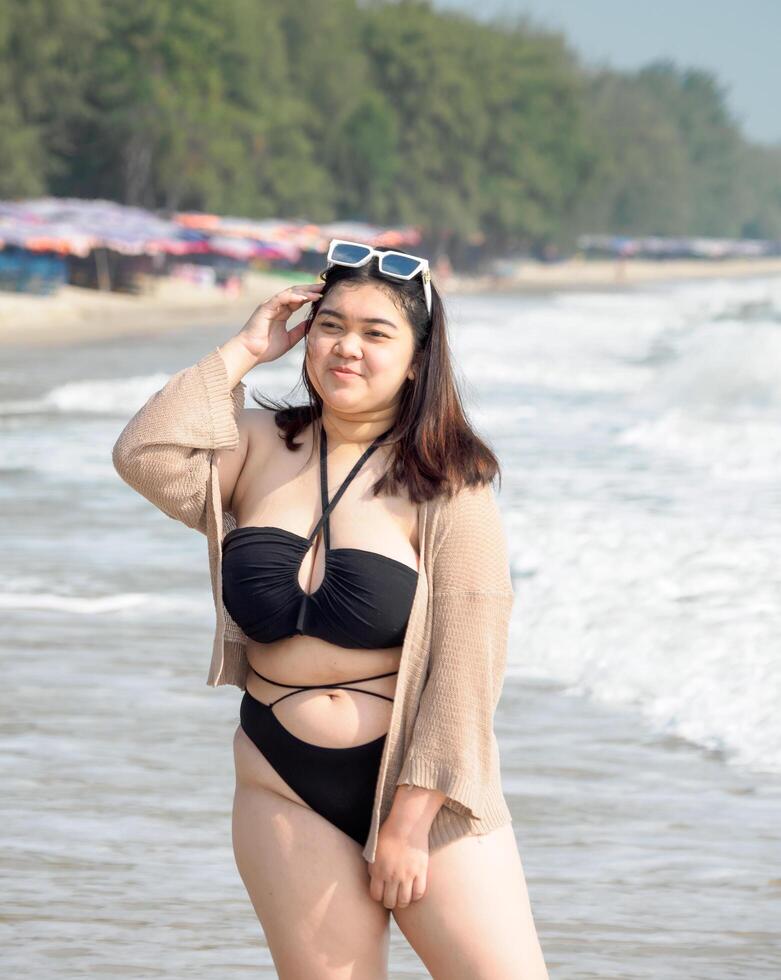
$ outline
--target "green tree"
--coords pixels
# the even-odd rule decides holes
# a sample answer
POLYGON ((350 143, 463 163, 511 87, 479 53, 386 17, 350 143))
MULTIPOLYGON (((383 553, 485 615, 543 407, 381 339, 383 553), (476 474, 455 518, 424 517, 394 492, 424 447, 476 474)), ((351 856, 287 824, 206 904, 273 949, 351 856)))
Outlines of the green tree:
POLYGON ((67 192, 78 151, 76 133, 89 112, 85 92, 89 82, 91 53, 102 29, 100 0, 6 0, 0 7, 0 193, 10 197, 67 192))
POLYGON ((276 216, 324 222, 335 219, 418 225, 430 255, 446 249, 457 265, 483 241, 485 254, 541 250, 552 244, 567 253, 581 233, 778 236, 781 225, 781 148, 750 145, 728 111, 725 91, 713 73, 659 59, 631 73, 582 66, 561 33, 535 27, 525 16, 478 22, 465 14, 437 10, 426 0, 168 0, 8 0, 0 6, 0 194, 7 197, 48 193, 107 198, 151 208, 192 209, 258 218, 276 216))

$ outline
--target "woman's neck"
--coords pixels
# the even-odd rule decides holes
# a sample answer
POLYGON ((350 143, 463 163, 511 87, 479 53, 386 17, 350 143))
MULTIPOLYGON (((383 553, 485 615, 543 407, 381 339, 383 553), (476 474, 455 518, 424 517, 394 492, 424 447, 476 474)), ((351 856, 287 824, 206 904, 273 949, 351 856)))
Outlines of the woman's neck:
POLYGON ((325 430, 327 443, 330 450, 352 445, 357 450, 363 451, 379 436, 393 427, 397 414, 397 406, 390 406, 386 409, 358 413, 342 414, 324 406, 322 413, 322 424, 325 430))

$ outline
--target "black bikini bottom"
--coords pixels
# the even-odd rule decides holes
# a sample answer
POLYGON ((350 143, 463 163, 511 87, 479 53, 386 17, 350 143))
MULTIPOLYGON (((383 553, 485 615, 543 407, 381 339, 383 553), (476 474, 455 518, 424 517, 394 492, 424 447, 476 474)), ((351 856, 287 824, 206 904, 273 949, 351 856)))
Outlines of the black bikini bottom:
MULTIPOLYGON (((343 748, 322 746, 301 740, 282 725, 274 714, 273 707, 279 700, 303 690, 336 688, 343 689, 351 683, 388 676, 398 672, 394 672, 338 683, 323 685, 301 685, 269 704, 258 701, 246 690, 240 706, 240 723, 244 731, 283 780, 314 810, 353 839, 363 848, 368 836, 379 768, 387 733, 369 742, 343 748)), ((347 688, 393 701, 389 696, 354 688, 347 688)), ((279 687, 294 687, 266 678, 250 667, 260 677, 279 687)))

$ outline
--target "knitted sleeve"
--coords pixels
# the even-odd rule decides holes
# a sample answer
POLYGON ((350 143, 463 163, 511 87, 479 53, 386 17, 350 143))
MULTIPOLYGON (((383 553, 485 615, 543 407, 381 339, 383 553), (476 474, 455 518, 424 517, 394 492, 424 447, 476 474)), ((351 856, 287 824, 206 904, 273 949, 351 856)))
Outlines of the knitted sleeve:
POLYGON ((240 382, 230 391, 226 366, 219 349, 215 348, 194 364, 175 373, 162 388, 153 394, 124 427, 112 449, 112 463, 122 479, 167 515, 206 534, 206 496, 213 450, 220 448, 234 449, 239 443, 238 416, 244 405, 244 383, 240 382))
POLYGON ((441 791, 446 795, 445 805, 464 815, 480 820, 492 770, 496 763, 493 717, 503 685, 510 617, 514 598, 505 538, 499 509, 490 485, 462 490, 445 508, 443 538, 433 558, 431 646, 427 674, 410 743, 396 784, 407 783, 441 791))

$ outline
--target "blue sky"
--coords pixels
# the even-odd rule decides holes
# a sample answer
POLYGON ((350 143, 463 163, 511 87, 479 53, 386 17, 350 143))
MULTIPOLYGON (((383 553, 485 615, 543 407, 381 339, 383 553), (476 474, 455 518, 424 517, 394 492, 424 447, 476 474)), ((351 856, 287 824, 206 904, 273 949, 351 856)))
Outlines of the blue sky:
POLYGON ((656 0, 652 4, 622 0, 448 0, 432 0, 436 8, 458 8, 484 20, 504 12, 528 14, 537 25, 560 30, 585 64, 606 65, 621 69, 636 68, 658 57, 669 57, 680 66, 703 68, 712 71, 723 86, 730 111, 748 140, 765 143, 781 142, 781 111, 778 107, 778 97, 781 92, 781 0, 744 0, 735 3, 724 0, 656 0))

